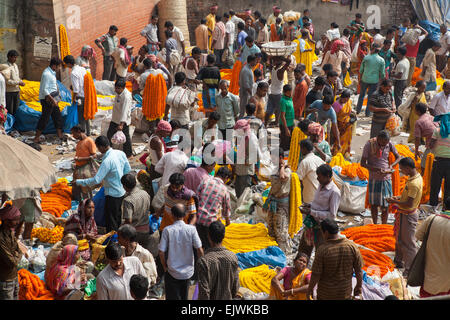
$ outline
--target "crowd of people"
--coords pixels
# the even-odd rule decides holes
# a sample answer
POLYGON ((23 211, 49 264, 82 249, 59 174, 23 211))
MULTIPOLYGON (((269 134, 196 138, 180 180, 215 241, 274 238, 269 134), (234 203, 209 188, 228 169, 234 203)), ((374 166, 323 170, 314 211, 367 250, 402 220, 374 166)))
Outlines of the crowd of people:
MULTIPOLYGON (((94 241, 100 236, 94 218, 93 192, 101 183, 104 187, 106 232, 117 231, 118 242, 110 242, 104 251, 108 264, 96 277, 98 300, 142 300, 151 296, 152 288, 163 280, 167 300, 187 300, 190 284, 198 284, 198 299, 234 299, 239 289, 238 257, 221 245, 232 216, 230 189, 238 200, 247 188, 259 183, 262 160, 269 153, 274 169, 268 177, 272 188, 264 205, 269 233, 286 255, 295 254, 294 265, 282 269, 272 280, 271 297, 275 299, 304 300, 313 298, 316 285, 318 299, 350 299, 361 294, 363 260, 356 245, 340 235, 336 220, 342 193, 333 180, 332 157, 339 153, 349 160, 356 121, 365 105, 365 116, 371 119, 370 139, 364 146, 360 165, 369 170, 368 199, 373 223, 377 225, 380 208, 382 224, 387 224, 389 205, 398 208, 395 263, 406 278, 417 251, 416 239, 421 240, 432 221, 427 248, 427 262, 421 296, 449 294, 450 286, 446 272, 450 257, 446 244, 450 239, 450 81, 445 81, 437 93, 437 72, 445 77, 449 70, 450 31, 442 24, 440 41, 428 41, 426 30, 406 18, 400 26, 391 26, 383 36, 378 29, 368 30, 359 13, 344 29, 333 22, 327 32, 318 36, 308 9, 297 21, 284 16, 276 5, 266 20, 259 11, 239 13, 230 10, 218 15, 219 7, 214 5, 195 31, 195 47, 187 48, 182 30, 169 21, 164 22, 164 42, 159 36, 157 15, 140 33, 147 41, 135 57, 127 38, 117 38, 119 30, 115 25, 95 41, 103 56, 103 80, 115 81, 115 96, 111 122, 106 135, 92 139, 89 120, 84 119, 84 76, 96 54, 92 47, 85 45, 79 57, 52 58, 41 77, 39 96, 42 109, 34 140, 37 145, 51 117, 60 140, 64 140, 57 75, 62 66, 71 69, 71 89, 78 106, 79 124, 70 130, 77 143, 71 196, 81 204, 65 223, 64 239, 52 248, 52 261, 47 257, 46 284, 55 297, 64 299, 93 277, 91 269, 83 267, 91 258, 91 252, 79 252, 76 240, 94 241), (168 90, 164 114, 154 122, 148 144, 148 154, 141 159, 146 168, 135 174, 129 163, 132 152, 130 130, 133 99, 143 96, 147 77, 159 74, 163 76, 168 90), (304 227, 296 253, 289 233, 291 181, 293 173, 297 173, 302 189, 304 227), (436 214, 417 226, 425 176, 424 171, 428 153, 434 155, 430 181, 430 204, 436 214), (400 116, 415 148, 415 159, 400 156, 390 138, 398 128, 400 116), (296 126, 307 137, 299 142, 300 153, 297 170, 292 170, 286 161, 296 126), (269 56, 264 49, 265 44, 276 41, 281 45, 296 44, 296 49, 289 57, 269 56), (397 163, 402 174, 409 177, 402 195, 394 197, 391 176, 397 163), (191 116, 198 101, 200 92, 206 118, 194 124, 191 116), (279 132, 279 144, 261 145, 271 129, 279 132), (124 133, 123 151, 111 148, 116 132, 124 133), (404 91, 411 86, 416 66, 423 70, 409 97, 404 91), (159 230, 150 230, 149 214, 162 219, 159 230), (222 79, 221 69, 233 69, 232 81, 222 79), (442 198, 444 205, 441 211, 439 195, 443 178, 442 198), (360 94, 355 107, 351 100, 352 94, 360 94), (420 158, 422 170, 417 170, 415 161, 420 158), (357 80, 358 86, 352 89, 350 79, 357 80), (358 279, 352 291, 352 274, 358 279), (128 80, 132 83, 132 92, 126 88, 128 80), (312 64, 319 66, 318 75, 312 64), (431 92, 436 94, 428 101, 431 92)), ((30 239, 32 225, 38 206, 32 201, 26 205, 15 201, 0 210, 0 299, 18 299, 17 263, 26 251, 18 238, 30 239), (29 232, 20 232, 24 220, 29 232)), ((6 99, 0 93, 1 121, 6 122, 6 111, 14 115, 18 107, 20 86, 24 85, 15 62, 19 54, 11 49, 7 65, 1 65, 0 90, 5 79, 6 99)))

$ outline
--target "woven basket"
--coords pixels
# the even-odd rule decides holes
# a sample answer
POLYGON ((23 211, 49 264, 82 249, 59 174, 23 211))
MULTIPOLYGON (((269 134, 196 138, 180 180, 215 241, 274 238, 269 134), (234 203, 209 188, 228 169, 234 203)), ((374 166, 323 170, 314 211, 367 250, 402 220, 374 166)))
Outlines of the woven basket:
POLYGON ((283 41, 276 41, 274 42, 270 42, 262 45, 262 50, 269 56, 278 56, 287 57, 293 54, 297 48, 297 44, 295 43, 291 43, 283 41))

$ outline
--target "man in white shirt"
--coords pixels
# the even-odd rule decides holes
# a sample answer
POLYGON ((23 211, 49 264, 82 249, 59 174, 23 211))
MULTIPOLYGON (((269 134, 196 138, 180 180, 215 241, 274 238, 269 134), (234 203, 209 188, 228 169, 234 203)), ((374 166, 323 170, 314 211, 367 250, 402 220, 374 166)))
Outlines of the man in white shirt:
POLYGON ((260 18, 259 20, 258 18, 259 29, 260 27, 259 31, 258 36, 256 40, 256 44, 261 47, 261 45, 269 42, 270 40, 270 35, 269 30, 266 24, 267 22, 268 21, 264 18, 260 18))
POLYGON ((175 81, 176 85, 169 90, 166 99, 166 104, 164 120, 168 121, 169 110, 171 115, 171 120, 178 120, 183 128, 187 130, 189 129, 190 117, 190 112, 194 109, 195 104, 198 100, 196 92, 189 90, 186 86, 186 76, 184 72, 179 72, 175 74, 175 81))
POLYGON ((183 173, 186 168, 189 159, 183 150, 178 148, 173 151, 164 154, 158 162, 155 167, 155 171, 162 175, 160 182, 160 189, 168 184, 169 184, 169 179, 172 174, 177 173, 183 173))
POLYGON ((426 91, 435 91, 437 88, 436 77, 437 63, 437 59, 436 52, 441 48, 441 44, 439 42, 435 41, 432 46, 432 47, 427 50, 424 58, 422 64, 422 71, 421 76, 426 83, 426 91))
POLYGON ((409 73, 410 63, 406 56, 406 47, 399 47, 398 49, 397 56, 399 60, 394 70, 391 75, 394 81, 394 96, 395 102, 397 109, 402 103, 402 99, 407 83, 409 73))
POLYGON ((129 283, 132 276, 138 274, 147 277, 144 267, 138 258, 133 256, 129 257, 123 257, 123 249, 118 243, 110 242, 105 250, 105 255, 108 261, 108 265, 98 274, 96 282, 97 300, 133 300, 132 296, 131 296, 129 283))
POLYGON ((450 81, 446 81, 443 85, 443 91, 442 91, 434 96, 429 105, 429 110, 431 115, 436 116, 443 114, 449 113, 450 111, 450 81))
POLYGON ((73 55, 69 55, 64 58, 64 62, 67 67, 71 68, 71 72, 70 79, 71 77, 72 90, 74 95, 73 99, 77 104, 78 118, 79 126, 83 129, 87 136, 90 136, 90 121, 84 118, 84 102, 85 98, 84 89, 84 80, 86 73, 86 69, 76 64, 73 55))
POLYGON ((107 132, 107 136, 111 144, 111 139, 116 132, 122 131, 126 138, 126 141, 123 145, 123 151, 129 159, 132 155, 132 146, 130 137, 129 132, 129 127, 131 123, 131 118, 132 96, 130 92, 126 88, 126 84, 125 80, 120 79, 115 82, 115 89, 116 95, 113 107, 112 118, 107 132))
MULTIPOLYGON (((309 219, 308 224, 317 225, 327 218, 335 220, 339 207, 341 196, 340 190, 332 180, 333 172, 331 167, 327 164, 323 164, 317 168, 317 178, 320 184, 318 189, 311 204, 305 204, 300 209, 303 214, 307 215, 305 218, 305 227, 306 225, 306 219, 309 219)), ((310 256, 312 252, 313 246, 317 249, 324 240, 322 232, 310 226, 307 226, 300 241, 298 252, 302 252, 310 256), (313 244, 309 243, 307 235, 312 232, 314 235, 314 239, 313 244)))
POLYGON ((315 194, 318 189, 320 184, 318 180, 316 171, 318 167, 325 163, 322 159, 313 153, 314 147, 313 143, 309 139, 305 139, 300 142, 301 154, 303 155, 303 159, 301 161, 298 166, 297 173, 299 178, 302 182, 303 186, 302 193, 302 199, 304 203, 311 203, 314 199, 315 194))
POLYGON ((170 21, 166 21, 164 27, 173 33, 173 37, 177 42, 177 48, 182 58, 185 56, 185 42, 184 36, 182 32, 178 27, 174 26, 172 22, 170 21))
POLYGON ((132 256, 137 257, 142 264, 146 272, 147 277, 150 285, 156 284, 157 278, 157 268, 155 263, 154 258, 150 252, 139 244, 137 240, 137 231, 135 227, 130 224, 124 224, 117 230, 118 236, 118 243, 124 248, 125 256, 128 257, 132 256))
POLYGON ((25 83, 21 80, 18 67, 16 63, 17 58, 20 54, 15 50, 10 50, 7 54, 7 58, 8 60, 6 64, 7 68, 2 71, 6 84, 6 91, 5 95, 6 101, 4 105, 7 109, 8 113, 14 115, 17 110, 19 106, 20 86, 25 86, 25 83))
POLYGON ((437 71, 442 72, 445 67, 447 63, 447 54, 450 50, 450 32, 445 24, 444 24, 440 26, 440 28, 441 36, 439 41, 441 45, 441 47, 436 53, 436 57, 437 71))
POLYGON ((158 52, 160 47, 160 43, 158 39, 158 17, 154 14, 151 19, 151 23, 146 26, 141 32, 140 35, 146 38, 148 47, 149 49, 149 54, 152 54, 157 55, 158 52))
POLYGON ((233 50, 233 45, 236 37, 235 30, 236 30, 236 26, 234 22, 230 19, 230 14, 225 12, 224 17, 224 21, 226 29, 225 46, 226 49, 227 47, 232 54, 233 50))
POLYGON ((194 275, 194 253, 193 248, 196 248, 198 259, 204 255, 200 238, 194 225, 187 225, 183 220, 186 214, 186 207, 181 204, 177 204, 172 207, 171 212, 176 221, 171 225, 163 229, 159 249, 159 255, 165 274, 165 290, 166 300, 188 300, 189 279, 194 275))
POLYGON ((126 80, 127 75, 128 71, 128 67, 130 63, 130 58, 129 56, 126 48, 127 44, 127 39, 125 38, 121 38, 120 40, 120 44, 111 55, 111 56, 114 60, 114 66, 116 70, 116 75, 117 79, 122 79, 126 80))

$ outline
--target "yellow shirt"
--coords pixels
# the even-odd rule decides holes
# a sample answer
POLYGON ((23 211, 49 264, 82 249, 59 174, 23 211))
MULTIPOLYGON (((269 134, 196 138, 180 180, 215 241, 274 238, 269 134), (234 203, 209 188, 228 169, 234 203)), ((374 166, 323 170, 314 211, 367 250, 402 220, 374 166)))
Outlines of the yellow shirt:
POLYGON ((215 15, 211 14, 209 14, 206 18, 206 26, 212 31, 208 31, 209 37, 210 37, 209 42, 209 47, 211 46, 212 38, 212 32, 214 31, 216 22, 215 15))
POLYGON ((405 188, 402 193, 400 197, 400 202, 405 202, 410 197, 414 199, 412 207, 408 207, 400 206, 400 208, 406 211, 412 211, 418 208, 420 204, 422 196, 423 185, 423 181, 422 177, 419 172, 414 176, 409 178, 406 183, 405 188))

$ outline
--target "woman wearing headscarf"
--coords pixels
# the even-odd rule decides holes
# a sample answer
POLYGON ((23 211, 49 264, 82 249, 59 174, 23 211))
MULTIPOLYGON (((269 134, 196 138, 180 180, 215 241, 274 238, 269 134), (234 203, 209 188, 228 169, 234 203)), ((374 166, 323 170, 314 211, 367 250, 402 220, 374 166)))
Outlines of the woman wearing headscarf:
POLYGON ((66 222, 64 232, 65 234, 70 233, 74 233, 77 237, 79 239, 96 240, 98 233, 96 223, 94 218, 94 214, 95 208, 94 203, 92 199, 86 199, 80 203, 77 213, 71 215, 66 222))
POLYGON ((352 138, 355 125, 354 117, 351 117, 352 111, 352 102, 350 99, 351 92, 349 90, 345 90, 332 106, 336 113, 339 132, 340 134, 341 149, 336 151, 340 153, 345 156, 347 153, 349 157, 350 155, 352 138))
POLYGON ((357 54, 357 61, 351 63, 351 72, 358 75, 358 85, 357 92, 359 93, 360 91, 361 75, 359 71, 363 60, 365 56, 369 53, 369 50, 367 41, 362 39, 359 44, 357 54))
POLYGON ((18 300, 19 286, 17 268, 17 266, 21 259, 24 251, 20 246, 12 230, 14 230, 19 224, 21 215, 19 209, 12 205, 7 205, 0 209, 0 219, 2 223, 0 226, 0 300, 18 300))
POLYGON ((75 265, 80 256, 78 252, 78 246, 74 245, 65 245, 63 248, 57 258, 56 263, 45 272, 45 279, 46 285, 50 291, 54 294, 56 299, 63 299, 73 290, 79 289, 81 282, 85 280, 85 276, 82 276, 80 269, 75 265))
POLYGON ((86 69, 90 69, 90 62, 89 62, 91 58, 95 58, 96 56, 96 54, 92 47, 88 45, 84 45, 81 50, 81 52, 80 56, 76 58, 75 63, 75 64, 85 68, 86 69))
POLYGON ((272 279, 270 297, 275 300, 306 300, 306 294, 310 280, 311 272, 307 267, 309 257, 304 253, 299 253, 293 261, 294 265, 292 268, 288 266, 284 268, 272 279), (283 279, 283 284, 279 283, 283 279))
POLYGON ((344 43, 340 40, 335 40, 332 45, 330 51, 327 52, 324 57, 322 63, 322 67, 326 64, 330 64, 333 66, 333 70, 337 72, 339 77, 350 67, 350 63, 349 59, 342 50, 344 43), (342 68, 342 63, 345 63, 345 68, 343 71, 342 68))

